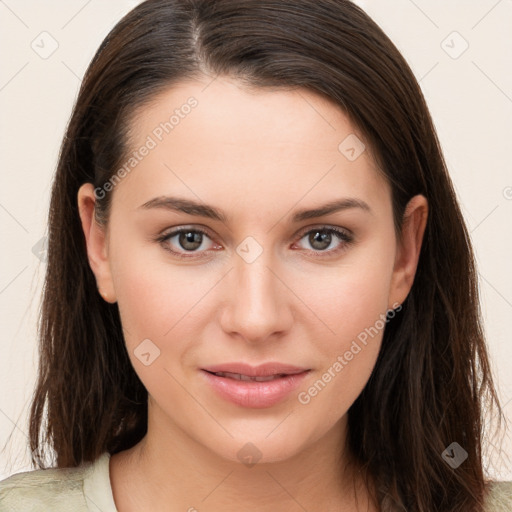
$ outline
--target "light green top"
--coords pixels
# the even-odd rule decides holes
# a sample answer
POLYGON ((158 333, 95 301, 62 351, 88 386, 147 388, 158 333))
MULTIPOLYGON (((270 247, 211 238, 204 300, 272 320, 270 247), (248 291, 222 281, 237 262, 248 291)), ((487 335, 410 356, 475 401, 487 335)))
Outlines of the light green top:
MULTIPOLYGON (((0 482, 0 512, 117 512, 113 498, 109 474, 109 463, 110 457, 109 453, 104 453, 93 463, 88 463, 76 468, 35 470, 16 474, 0 482)), ((512 512, 512 482, 492 482, 485 512, 512 512)))
POLYGON ((0 482, 0 512, 95 512, 117 512, 113 497, 110 483, 109 468, 110 454, 105 452, 93 463, 88 463, 75 468, 35 470, 16 474, 0 482))

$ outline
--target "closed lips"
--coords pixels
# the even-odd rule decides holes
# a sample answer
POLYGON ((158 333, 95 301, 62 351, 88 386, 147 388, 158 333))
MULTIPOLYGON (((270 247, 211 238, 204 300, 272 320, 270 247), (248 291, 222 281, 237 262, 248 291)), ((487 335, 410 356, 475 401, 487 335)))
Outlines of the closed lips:
POLYGON ((206 366, 201 369, 216 376, 240 380, 252 380, 255 378, 265 378, 269 377, 274 378, 279 378, 299 374, 309 370, 307 368, 276 362, 270 362, 254 366, 243 362, 226 363, 206 366))
POLYGON ((206 379, 206 384, 222 398, 240 407, 255 408, 267 408, 276 405, 287 397, 299 386, 311 369, 277 362, 269 362, 258 365, 253 365, 243 362, 231 362, 201 368, 203 374, 206 379))
POLYGON ((236 373, 224 372, 208 372, 220 377, 223 377, 238 380, 247 381, 251 381, 264 382, 273 380, 287 376, 287 374, 281 374, 266 376, 255 376, 253 377, 241 374, 236 373))

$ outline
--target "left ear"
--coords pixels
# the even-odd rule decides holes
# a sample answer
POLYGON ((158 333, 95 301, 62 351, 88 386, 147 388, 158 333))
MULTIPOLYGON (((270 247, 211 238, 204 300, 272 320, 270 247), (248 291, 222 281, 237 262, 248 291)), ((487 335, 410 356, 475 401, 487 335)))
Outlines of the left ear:
POLYGON ((397 241, 397 249, 392 277, 390 286, 389 301, 389 308, 392 309, 398 304, 402 304, 409 293, 413 283, 417 267, 428 216, 428 203, 426 198, 422 195, 416 195, 408 202, 404 213, 402 225, 402 238, 401 243, 397 241))

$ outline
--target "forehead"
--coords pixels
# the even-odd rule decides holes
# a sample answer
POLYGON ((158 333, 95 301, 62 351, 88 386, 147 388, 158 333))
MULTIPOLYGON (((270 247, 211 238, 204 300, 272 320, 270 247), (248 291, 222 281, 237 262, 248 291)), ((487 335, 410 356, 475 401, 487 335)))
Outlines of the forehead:
POLYGON ((154 96, 150 102, 138 110, 131 126, 132 143, 142 142, 141 138, 155 130, 155 136, 159 138, 159 127, 163 130, 162 137, 169 135, 181 144, 194 145, 201 142, 211 145, 243 144, 245 148, 250 148, 305 144, 318 150, 329 151, 336 150, 341 137, 359 131, 351 123, 346 115, 334 102, 309 90, 300 88, 288 89, 249 89, 230 77, 219 77, 213 80, 189 81, 174 85, 154 96), (196 130, 195 138, 190 140, 187 128, 196 130), (195 107, 187 106, 193 101, 195 107))
POLYGON ((339 107, 328 99, 305 89, 247 89, 233 79, 219 78, 212 80, 182 82, 166 89, 137 111, 130 126, 129 154, 146 146, 151 147, 137 162, 120 188, 130 186, 139 198, 153 196, 163 188, 191 196, 191 192, 201 198, 210 198, 208 202, 223 201, 235 190, 238 196, 267 198, 270 202, 288 197, 292 203, 307 195, 311 201, 325 201, 327 193, 333 198, 355 193, 368 201, 378 200, 387 184, 377 171, 368 146, 364 145, 362 134, 339 107))

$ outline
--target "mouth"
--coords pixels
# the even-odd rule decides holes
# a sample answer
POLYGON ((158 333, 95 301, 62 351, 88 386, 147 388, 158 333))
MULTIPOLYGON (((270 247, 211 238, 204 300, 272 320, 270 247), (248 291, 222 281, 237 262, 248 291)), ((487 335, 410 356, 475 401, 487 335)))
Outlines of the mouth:
POLYGON ((242 374, 237 373, 221 372, 207 372, 215 376, 226 378, 242 381, 248 381, 265 382, 275 380, 280 378, 285 377, 290 374, 279 374, 267 376, 250 376, 242 374))
POLYGON ((242 407, 257 408, 263 408, 270 407, 284 400, 295 389, 300 385, 311 369, 277 363, 270 363, 254 367, 243 363, 231 363, 201 369, 208 385, 213 390, 222 398, 242 407))
POLYGON ((203 368, 204 371, 224 377, 229 378, 234 378, 240 380, 248 380, 245 378, 264 377, 274 377, 278 378, 284 376, 297 374, 309 370, 308 368, 277 362, 271 362, 253 366, 249 364, 241 362, 234 362, 214 365, 203 368))

